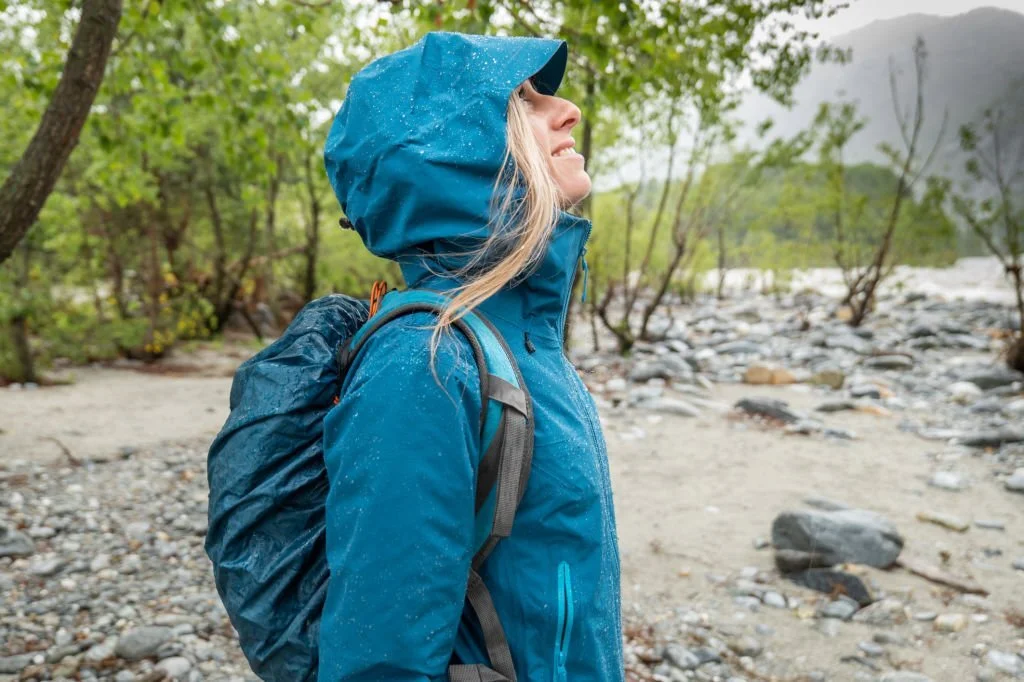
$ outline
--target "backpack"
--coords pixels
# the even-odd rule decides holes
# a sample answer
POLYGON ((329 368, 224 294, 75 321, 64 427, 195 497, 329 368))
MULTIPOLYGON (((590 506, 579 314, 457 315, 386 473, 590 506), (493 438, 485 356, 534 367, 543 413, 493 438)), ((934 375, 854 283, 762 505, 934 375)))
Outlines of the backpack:
MULTIPOLYGON (((438 312, 448 301, 442 293, 428 290, 387 291, 379 281, 368 302, 335 293, 308 303, 278 339, 239 366, 232 382, 229 416, 208 452, 209 526, 204 548, 212 562, 217 589, 252 670, 266 682, 316 682, 319 626, 329 578, 325 541, 325 507, 329 485, 323 454, 323 418, 338 401, 346 371, 372 334, 397 317, 414 312, 438 312)), ((515 670, 501 623, 478 570, 499 540, 510 534, 515 511, 526 487, 533 455, 533 418, 530 398, 514 357, 499 332, 480 313, 470 312, 453 325, 469 341, 479 372, 484 409, 481 415, 481 451, 476 488, 475 551, 465 595, 479 622, 492 666, 457 664, 449 667, 448 682, 516 682, 515 670)))

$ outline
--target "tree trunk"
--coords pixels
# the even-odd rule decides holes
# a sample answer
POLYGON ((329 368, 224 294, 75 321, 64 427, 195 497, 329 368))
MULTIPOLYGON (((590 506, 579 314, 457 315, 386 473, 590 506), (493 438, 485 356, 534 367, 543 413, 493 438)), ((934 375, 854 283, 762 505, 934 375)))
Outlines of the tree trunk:
POLYGON ((725 232, 724 224, 720 224, 717 231, 718 251, 717 265, 718 269, 718 278, 716 296, 718 300, 724 299, 724 287, 726 276, 726 257, 724 232, 725 232))
MULTIPOLYGON (((21 382, 38 382, 29 340, 28 314, 26 310, 21 309, 10 319, 10 328, 11 340, 14 347, 17 361, 17 374, 12 378, 21 382)), ((28 287, 31 264, 31 251, 26 243, 20 246, 22 259, 16 272, 15 283, 16 287, 23 291, 28 287)))
POLYGON ((307 154, 305 161, 306 180, 309 197, 309 220, 306 232, 306 263, 303 292, 304 301, 311 301, 316 294, 317 284, 317 267, 320 217, 322 208, 315 184, 310 156, 307 154))
POLYGON ((80 20, 59 82, 37 129, 26 150, 0 189, 0 263, 4 262, 37 218, 75 146, 103 79, 106 65, 121 16, 122 0, 84 0, 80 20))

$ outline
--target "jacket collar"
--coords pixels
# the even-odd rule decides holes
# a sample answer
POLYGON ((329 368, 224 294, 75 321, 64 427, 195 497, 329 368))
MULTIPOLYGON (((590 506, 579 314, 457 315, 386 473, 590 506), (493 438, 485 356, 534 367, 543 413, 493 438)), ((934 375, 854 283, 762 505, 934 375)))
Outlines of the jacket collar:
MULTIPOLYGON (((526 278, 509 284, 481 303, 478 309, 502 331, 508 343, 514 347, 518 341, 508 336, 515 332, 527 346, 561 349, 566 316, 577 266, 585 253, 592 226, 590 220, 562 211, 544 257, 538 266, 526 278)), ((458 280, 451 276, 428 269, 424 256, 399 258, 403 275, 408 287, 447 291, 458 284, 458 280)))

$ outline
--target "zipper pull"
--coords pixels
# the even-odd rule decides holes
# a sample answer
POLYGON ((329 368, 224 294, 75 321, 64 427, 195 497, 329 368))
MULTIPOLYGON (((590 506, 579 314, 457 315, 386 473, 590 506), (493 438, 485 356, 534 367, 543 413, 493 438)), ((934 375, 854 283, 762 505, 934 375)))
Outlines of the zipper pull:
POLYGON ((527 351, 532 354, 536 351, 536 349, 529 336, 529 332, 524 331, 524 345, 527 351))
POLYGON ((586 254, 587 250, 585 246, 582 255, 582 265, 584 278, 583 282, 581 302, 586 303, 586 296, 588 279, 589 269, 586 259, 586 254))

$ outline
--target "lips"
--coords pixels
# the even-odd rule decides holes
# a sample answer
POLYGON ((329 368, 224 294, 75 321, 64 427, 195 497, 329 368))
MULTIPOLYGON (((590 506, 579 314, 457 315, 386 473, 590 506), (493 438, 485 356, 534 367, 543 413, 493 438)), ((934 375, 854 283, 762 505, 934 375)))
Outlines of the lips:
POLYGON ((569 156, 575 154, 574 147, 576 142, 571 138, 556 146, 551 155, 555 157, 564 156, 569 156))

